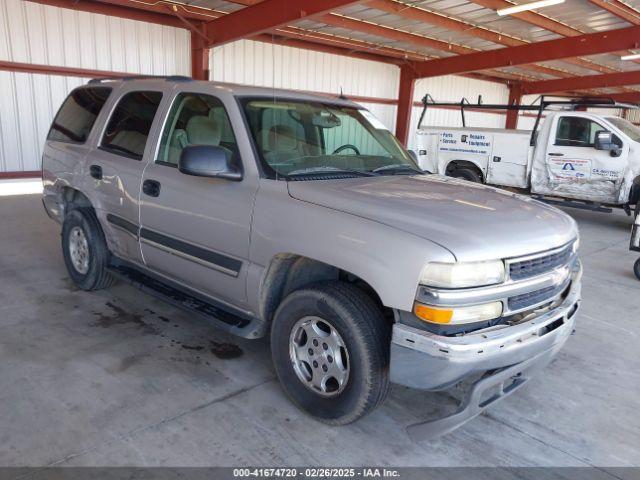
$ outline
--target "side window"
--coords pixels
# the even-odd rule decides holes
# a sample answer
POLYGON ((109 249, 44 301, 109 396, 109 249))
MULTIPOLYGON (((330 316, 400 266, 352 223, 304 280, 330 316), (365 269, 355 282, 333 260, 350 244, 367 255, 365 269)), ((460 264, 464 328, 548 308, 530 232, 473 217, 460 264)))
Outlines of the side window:
POLYGON ((221 101, 215 97, 203 94, 187 93, 181 93, 175 99, 170 111, 162 134, 156 162, 171 166, 177 166, 182 150, 189 145, 202 145, 219 146, 223 148, 231 160, 240 166, 239 154, 237 144, 228 115, 221 101))
POLYGON ((162 98, 162 92, 145 91, 129 92, 120 99, 109 120, 102 140, 100 148, 115 154, 138 160, 142 159, 148 136, 156 113, 162 98))
POLYGON ((61 107, 56 116, 49 131, 47 140, 71 143, 85 143, 99 114, 110 94, 112 89, 105 87, 88 87, 74 90, 67 98, 61 107))
POLYGON ((555 145, 560 146, 589 147, 593 147, 595 142, 595 135, 598 130, 606 130, 603 126, 589 119, 580 117, 561 117, 558 123, 557 127, 555 145))

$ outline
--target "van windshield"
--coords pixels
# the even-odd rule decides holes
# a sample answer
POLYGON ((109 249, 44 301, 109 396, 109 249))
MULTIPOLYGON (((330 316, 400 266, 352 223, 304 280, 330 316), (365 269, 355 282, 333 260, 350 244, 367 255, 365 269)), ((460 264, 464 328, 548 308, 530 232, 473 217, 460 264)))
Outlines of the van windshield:
POLYGON ((640 142, 640 128, 627 120, 619 117, 609 117, 606 119, 619 129, 633 141, 640 142))
POLYGON ((388 174, 410 174, 423 173, 393 135, 368 110, 314 101, 265 98, 244 98, 242 103, 257 150, 267 173, 276 177, 281 176, 291 179, 299 177, 335 175, 358 176, 388 174))

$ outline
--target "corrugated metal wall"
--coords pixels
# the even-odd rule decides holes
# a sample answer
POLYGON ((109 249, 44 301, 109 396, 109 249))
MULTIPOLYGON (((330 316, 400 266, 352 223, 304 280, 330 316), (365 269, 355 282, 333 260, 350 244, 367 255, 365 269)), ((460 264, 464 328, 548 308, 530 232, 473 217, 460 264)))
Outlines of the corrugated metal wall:
MULTIPOLYGON (((210 58, 211 80, 225 82, 323 92, 337 94, 341 91, 345 94, 388 99, 397 99, 399 82, 399 68, 392 65, 259 42, 243 40, 213 49, 210 58)), ((418 101, 428 92, 437 100, 459 101, 463 96, 474 102, 480 94, 486 103, 508 103, 508 90, 506 86, 495 83, 455 76, 446 76, 417 80, 414 100, 418 101)), ((397 106, 362 102, 361 104, 379 118, 391 131, 395 131, 397 106)), ((461 124, 459 111, 433 109, 424 120, 430 124, 454 126, 461 124)), ((504 127, 504 115, 469 112, 467 116, 468 124, 485 127, 504 127)), ((421 109, 415 106, 412 112, 411 132, 409 142, 411 146, 421 109)))
MULTIPOLYGON (((386 64, 336 55, 248 40, 242 40, 212 49, 210 59, 210 78, 215 81, 261 86, 338 94, 342 91, 346 95, 354 95, 387 99, 397 99, 399 76, 399 68, 393 65, 386 64)), ((391 130, 395 131, 395 117, 396 107, 392 105, 372 104, 363 104, 391 130)))
MULTIPOLYGON (((0 60, 102 70, 164 75, 175 74, 190 75, 190 35, 186 30, 47 6, 19 0, 1 0, 0 5, 0 60)), ((88 80, 68 77, 7 72, 1 71, 0 79, 0 172, 15 171, 31 171, 40 169, 41 148, 53 116, 70 90, 88 80)))
MULTIPOLYGON (((458 102, 464 97, 471 103, 476 103, 480 94, 484 103, 490 103, 507 104, 509 95, 508 88, 502 84, 452 75, 417 80, 414 89, 414 101, 421 101, 425 94, 431 95, 435 101, 458 102)), ((452 110, 437 108, 432 108, 427 110, 423 123, 424 125, 462 127, 460 109, 452 110)), ((505 120, 505 115, 481 112, 465 112, 467 126, 491 128, 504 128, 505 120)), ((414 135, 422 109, 421 107, 413 107, 412 112, 408 148, 414 148, 414 135)))

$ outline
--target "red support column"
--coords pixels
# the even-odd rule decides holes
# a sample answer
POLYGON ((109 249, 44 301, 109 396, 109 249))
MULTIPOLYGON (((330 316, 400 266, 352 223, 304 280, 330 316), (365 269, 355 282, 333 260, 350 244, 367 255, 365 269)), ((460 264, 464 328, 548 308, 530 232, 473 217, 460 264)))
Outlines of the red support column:
POLYGON ((408 66, 405 65, 400 68, 400 81, 398 99, 396 126, 396 136, 403 145, 407 146, 413 103, 414 88, 416 77, 414 71, 408 66))
POLYGON ((193 31, 191 33, 191 52, 192 78, 199 80, 209 80, 209 49, 205 47, 205 40, 197 33, 193 31))
MULTIPOLYGON (((509 87, 509 99, 508 101, 509 105, 517 105, 521 104, 522 96, 522 88, 521 84, 517 83, 518 84, 511 84, 509 87)), ((508 129, 517 129, 518 118, 519 114, 518 110, 507 110, 505 128, 508 129)))

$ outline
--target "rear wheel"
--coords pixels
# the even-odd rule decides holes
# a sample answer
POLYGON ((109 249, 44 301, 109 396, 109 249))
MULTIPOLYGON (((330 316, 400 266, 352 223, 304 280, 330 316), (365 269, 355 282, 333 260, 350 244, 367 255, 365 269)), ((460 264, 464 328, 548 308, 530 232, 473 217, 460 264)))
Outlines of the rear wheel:
POLYGON ((320 421, 334 425, 341 425, 353 422, 376 408, 385 399, 389 386, 388 372, 390 339, 390 326, 373 300, 358 288, 350 284, 338 282, 328 282, 295 291, 284 300, 276 312, 271 331, 272 355, 277 375, 285 391, 295 404, 320 421))
POLYGON ((634 272, 637 278, 640 280, 640 258, 635 262, 634 267, 634 272))
POLYGON ((62 247, 65 264, 72 280, 78 287, 84 290, 96 290, 109 287, 114 283, 114 279, 107 269, 108 265, 109 254, 104 235, 93 210, 85 208, 71 210, 66 216, 62 228, 62 247))
POLYGON ((461 178, 468 181, 478 183, 482 183, 482 177, 480 173, 470 168, 457 168, 450 173, 450 177, 461 178))

